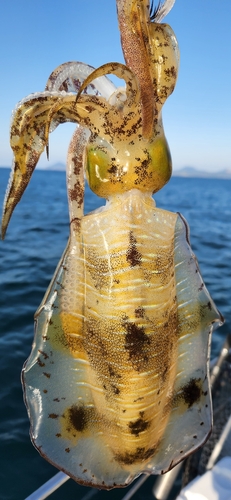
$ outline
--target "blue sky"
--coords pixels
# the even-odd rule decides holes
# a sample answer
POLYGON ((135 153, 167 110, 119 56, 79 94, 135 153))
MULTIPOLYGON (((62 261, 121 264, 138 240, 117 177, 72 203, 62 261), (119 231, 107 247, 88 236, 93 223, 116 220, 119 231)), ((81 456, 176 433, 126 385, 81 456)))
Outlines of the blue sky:
MULTIPOLYGON (((165 130, 172 154, 174 168, 178 169, 187 166, 214 171, 231 167, 231 0, 176 0, 175 5, 165 20, 174 30, 179 42, 181 57, 180 70, 176 89, 165 105, 163 115, 165 130)), ((114 61, 123 62, 116 12, 115 0, 69 0, 65 3, 58 0, 8 0, 0 5, 0 36, 1 58, 0 99, 0 166, 11 166, 12 155, 9 143, 9 128, 11 113, 17 102, 30 93, 43 90, 49 75, 59 64, 73 60, 83 61, 97 67, 105 62, 114 61)), ((66 124, 60 126, 50 137, 50 164, 65 160, 68 145, 73 129, 73 125, 66 124)), ((40 166, 48 165, 44 154, 40 161, 40 166)))

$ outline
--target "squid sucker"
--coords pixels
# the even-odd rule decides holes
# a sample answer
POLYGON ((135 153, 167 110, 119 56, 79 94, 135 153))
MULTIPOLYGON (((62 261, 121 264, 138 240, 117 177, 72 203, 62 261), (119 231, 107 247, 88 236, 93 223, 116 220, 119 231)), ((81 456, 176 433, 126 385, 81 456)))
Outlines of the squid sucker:
POLYGON ((126 486, 140 474, 164 474, 204 443, 210 434, 212 421, 209 369, 210 340, 213 327, 221 325, 223 320, 208 292, 201 276, 196 258, 190 247, 188 225, 182 215, 157 208, 152 196, 166 184, 171 176, 171 156, 164 133, 161 115, 162 106, 174 89, 177 77, 179 58, 177 40, 170 26, 160 22, 173 6, 174 0, 164 0, 155 7, 146 0, 117 0, 117 11, 125 64, 111 62, 96 69, 79 62, 64 63, 52 72, 47 82, 45 91, 30 95, 21 101, 14 111, 11 128, 11 146, 14 153, 14 164, 3 211, 2 238, 13 211, 28 184, 41 154, 48 146, 49 134, 61 123, 73 121, 77 127, 70 144, 67 159, 67 184, 70 219, 70 237, 66 248, 43 300, 35 315, 35 335, 31 353, 23 368, 22 379, 25 400, 30 420, 32 442, 43 457, 81 484, 106 489, 126 486), (94 194, 106 199, 106 205, 84 216, 84 174, 94 194), (108 78, 107 74, 113 74, 125 81, 125 87, 116 88, 108 78))

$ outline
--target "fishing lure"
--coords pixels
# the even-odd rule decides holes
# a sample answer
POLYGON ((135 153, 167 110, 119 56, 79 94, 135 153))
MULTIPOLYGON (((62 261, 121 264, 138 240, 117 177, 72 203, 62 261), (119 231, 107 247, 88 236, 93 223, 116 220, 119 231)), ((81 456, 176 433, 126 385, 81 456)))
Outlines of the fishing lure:
POLYGON ((171 157, 163 129, 161 111, 163 104, 174 88, 177 76, 179 57, 176 38, 170 26, 159 23, 175 2, 168 0, 150 8, 149 0, 116 0, 122 45, 126 65, 110 63, 96 69, 81 63, 66 63, 58 67, 49 78, 44 92, 33 94, 21 101, 14 112, 11 129, 11 144, 15 158, 13 171, 5 202, 2 230, 3 237, 14 207, 22 196, 42 152, 48 145, 48 135, 60 123, 72 121, 78 124, 69 148, 67 162, 67 182, 70 218, 70 238, 48 290, 35 316, 35 335, 32 351, 24 366, 22 376, 24 395, 31 423, 31 439, 41 455, 80 483, 106 489, 128 485, 140 473, 157 474, 166 472, 205 442, 211 430, 211 402, 208 375, 208 363, 210 336, 214 324, 221 325, 222 319, 203 282, 195 256, 191 250, 187 223, 181 215, 157 208, 152 195, 167 183, 171 175, 171 157), (84 189, 84 171, 91 188, 97 195, 106 199, 106 205, 83 217, 84 189), (126 87, 116 88, 105 75, 114 74, 125 81, 126 87))

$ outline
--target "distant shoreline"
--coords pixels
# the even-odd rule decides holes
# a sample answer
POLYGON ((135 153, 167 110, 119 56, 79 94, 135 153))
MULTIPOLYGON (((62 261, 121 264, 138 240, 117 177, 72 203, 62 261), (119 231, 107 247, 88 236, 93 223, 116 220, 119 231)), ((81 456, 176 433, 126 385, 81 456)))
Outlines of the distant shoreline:
MULTIPOLYGON (((219 171, 211 172, 200 170, 193 167, 185 167, 178 170, 173 170, 172 175, 174 177, 189 178, 193 178, 216 179, 222 179, 231 180, 231 169, 224 169, 219 171)), ((59 163, 52 165, 48 168, 42 168, 37 167, 37 170, 44 171, 66 171, 66 166, 62 163, 59 163)), ((0 166, 2 168, 10 169, 12 167, 6 166, 0 166)))
POLYGON ((222 179, 231 180, 231 168, 229 169, 224 169, 219 171, 211 172, 207 171, 199 170, 193 167, 184 167, 184 168, 177 170, 173 171, 172 176, 176 177, 189 178, 193 178, 218 179, 222 179))

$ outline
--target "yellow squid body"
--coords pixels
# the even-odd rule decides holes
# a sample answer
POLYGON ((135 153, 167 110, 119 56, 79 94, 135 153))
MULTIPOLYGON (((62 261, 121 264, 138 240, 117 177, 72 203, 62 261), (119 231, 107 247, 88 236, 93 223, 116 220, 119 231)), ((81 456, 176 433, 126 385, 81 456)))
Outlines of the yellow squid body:
POLYGON ((23 377, 26 401, 30 409, 33 441, 41 453, 80 482, 102 488, 125 485, 142 472, 158 474, 174 466, 192 450, 202 444, 211 426, 211 412, 207 373, 207 359, 208 339, 212 323, 221 318, 203 283, 196 260, 187 240, 187 225, 180 215, 156 208, 152 197, 134 189, 110 201, 103 210, 89 214, 81 219, 81 242, 74 232, 44 301, 36 314, 36 335, 32 353, 24 368, 23 377))
POLYGON ((214 323, 221 324, 223 320, 203 282, 196 259, 190 247, 188 226, 182 215, 156 208, 152 195, 167 183, 171 175, 171 157, 163 129, 161 111, 164 102, 174 89, 179 61, 176 38, 170 27, 154 22, 173 5, 174 0, 166 0, 150 16, 148 0, 117 0, 119 24, 126 65, 109 63, 96 70, 82 63, 64 63, 51 74, 44 92, 30 96, 19 103, 13 117, 11 132, 11 144, 15 157, 14 168, 5 202, 2 229, 3 236, 14 208, 22 196, 42 152, 48 145, 49 132, 66 120, 79 124, 69 148, 67 164, 67 182, 70 219, 70 238, 45 297, 35 316, 35 336, 31 354, 24 366, 22 376, 24 395, 31 423, 31 439, 41 455, 80 483, 106 489, 128 485, 140 473, 159 474, 169 470, 204 443, 211 430, 211 404, 208 366, 210 338, 214 323), (106 198, 106 205, 84 217, 84 170, 91 189, 99 196, 106 198), (125 80, 126 88, 116 89, 106 76, 110 72, 125 80))

